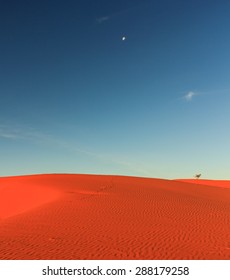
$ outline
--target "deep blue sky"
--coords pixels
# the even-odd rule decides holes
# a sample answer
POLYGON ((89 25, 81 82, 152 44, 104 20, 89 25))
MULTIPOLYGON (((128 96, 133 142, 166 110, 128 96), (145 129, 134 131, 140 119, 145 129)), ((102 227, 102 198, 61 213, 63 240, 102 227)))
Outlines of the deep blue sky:
POLYGON ((201 172, 203 177, 214 179, 230 179, 230 10, 230 1, 224 0, 217 1, 151 0, 67 0, 63 1, 53 0, 9 0, 0 2, 0 172, 0 176, 37 173, 81 173, 116 174, 168 178, 192 177, 196 172, 201 172), (123 35, 127 39, 122 41, 123 35))

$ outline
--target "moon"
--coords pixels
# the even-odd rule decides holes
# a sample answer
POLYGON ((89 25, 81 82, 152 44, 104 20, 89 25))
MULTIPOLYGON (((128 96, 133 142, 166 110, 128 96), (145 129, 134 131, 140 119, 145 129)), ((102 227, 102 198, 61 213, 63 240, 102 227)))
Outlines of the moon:
POLYGON ((124 35, 122 38, 122 41, 125 41, 126 39, 126 37, 124 35))

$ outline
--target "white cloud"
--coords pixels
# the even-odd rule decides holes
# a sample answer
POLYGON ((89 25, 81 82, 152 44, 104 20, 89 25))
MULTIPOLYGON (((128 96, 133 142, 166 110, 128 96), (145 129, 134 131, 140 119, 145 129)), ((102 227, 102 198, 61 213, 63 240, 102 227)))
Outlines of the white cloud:
POLYGON ((184 99, 189 102, 190 101, 191 101, 196 94, 196 93, 192 91, 188 91, 190 92, 186 93, 186 95, 184 95, 184 99))

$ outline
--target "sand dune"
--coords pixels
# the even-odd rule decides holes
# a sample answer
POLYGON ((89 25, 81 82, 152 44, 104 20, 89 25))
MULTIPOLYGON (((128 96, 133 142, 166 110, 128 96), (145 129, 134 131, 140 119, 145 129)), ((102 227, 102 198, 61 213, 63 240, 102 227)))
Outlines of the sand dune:
POLYGON ((0 259, 115 259, 230 259, 230 181, 186 180, 181 181, 119 176, 85 175, 51 174, 49 175, 37 175, 0 178, 0 259))
POLYGON ((61 193, 51 188, 42 186, 38 186, 34 183, 30 184, 23 182, 19 182, 15 183, 15 179, 12 180, 4 180, 0 180, 1 185, 0 186, 0 219, 4 219, 22 213, 39 206, 45 203, 47 203, 58 198, 61 194, 61 193))
POLYGON ((180 179, 176 181, 179 181, 184 182, 204 185, 215 186, 227 188, 230 188, 230 181, 226 180, 213 180, 197 179, 180 179))

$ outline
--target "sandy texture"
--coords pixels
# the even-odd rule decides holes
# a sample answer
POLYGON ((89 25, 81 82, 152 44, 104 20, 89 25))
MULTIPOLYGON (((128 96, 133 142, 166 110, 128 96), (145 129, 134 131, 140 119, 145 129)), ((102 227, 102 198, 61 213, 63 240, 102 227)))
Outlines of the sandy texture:
POLYGON ((127 259, 230 259, 230 181, 212 181, 212 184, 200 180, 180 181, 117 176, 51 174, 0 178, 0 259, 127 259))

